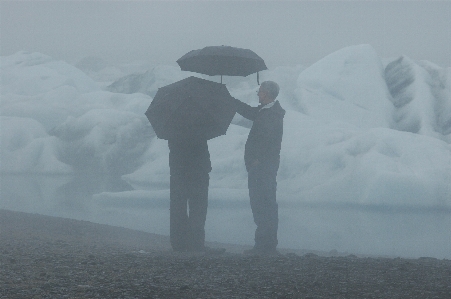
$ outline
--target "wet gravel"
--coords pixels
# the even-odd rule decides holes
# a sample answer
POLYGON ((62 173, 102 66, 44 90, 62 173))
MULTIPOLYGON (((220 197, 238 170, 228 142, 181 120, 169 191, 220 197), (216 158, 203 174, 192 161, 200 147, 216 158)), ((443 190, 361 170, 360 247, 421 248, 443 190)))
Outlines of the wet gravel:
POLYGON ((79 221, 0 210, 0 298, 223 298, 451 298, 451 261, 428 258, 413 259, 346 256, 323 256, 311 253, 304 254, 284 251, 284 255, 268 257, 241 255, 238 247, 228 248, 228 253, 220 255, 196 254, 176 254, 170 251, 167 237, 79 221))

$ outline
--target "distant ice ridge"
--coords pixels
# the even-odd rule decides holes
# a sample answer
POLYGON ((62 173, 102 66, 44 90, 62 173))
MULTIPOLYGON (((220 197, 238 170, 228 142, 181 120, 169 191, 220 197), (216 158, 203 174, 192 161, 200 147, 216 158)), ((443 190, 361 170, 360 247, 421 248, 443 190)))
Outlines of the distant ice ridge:
POLYGON ((10 56, 1 56, 2 99, 8 94, 22 95, 27 96, 33 96, 46 93, 64 86, 73 88, 82 93, 90 92, 99 89, 96 83, 80 70, 70 65, 63 61, 57 61, 46 55, 39 53, 31 53, 22 51, 10 56))
POLYGON ((182 73, 178 68, 169 66, 158 66, 144 73, 134 73, 121 78, 106 87, 106 90, 113 92, 130 94, 139 92, 154 97, 158 89, 159 88, 183 79, 189 77, 189 73, 182 73))
MULTIPOLYGON (((450 97, 451 71, 424 61, 415 62, 404 56, 389 62, 386 67, 370 45, 358 45, 345 48, 329 55, 308 68, 300 66, 282 67, 260 73, 260 81, 273 80, 280 84, 281 92, 278 99, 287 111, 284 126, 284 135, 278 179, 279 200, 298 202, 329 202, 380 205, 451 206, 451 101, 450 97)), ((160 66, 147 72, 126 77, 111 84, 108 91, 101 89, 98 83, 73 66, 38 53, 21 52, 1 59, 2 88, 1 93, 1 173, 71 173, 96 172, 102 175, 121 176, 138 190, 168 189, 169 175, 167 142, 156 138, 144 114, 158 88, 192 75, 172 67, 160 66)), ((236 115, 226 134, 209 141, 213 170, 211 174, 211 196, 218 196, 225 200, 245 200, 247 177, 243 160, 244 146, 251 123, 236 115)), ((258 87, 255 76, 223 78, 233 96, 253 105, 257 104, 256 91, 258 87)), ((216 81, 215 77, 197 75, 216 81)))

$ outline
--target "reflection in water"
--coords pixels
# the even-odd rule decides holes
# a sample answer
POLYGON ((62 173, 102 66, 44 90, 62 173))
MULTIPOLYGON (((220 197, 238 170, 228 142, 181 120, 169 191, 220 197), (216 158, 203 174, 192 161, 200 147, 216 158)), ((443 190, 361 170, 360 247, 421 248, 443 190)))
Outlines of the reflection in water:
MULTIPOLYGON (((279 204, 279 247, 327 251, 335 250, 348 253, 412 257, 428 256, 451 259, 451 211, 449 207, 427 207, 356 205, 323 203, 315 205, 281 200, 279 204)), ((168 191, 156 188, 152 191, 135 190, 122 179, 103 176, 82 176, 0 175, 1 189, 0 208, 19 211, 84 220, 169 235, 169 214, 168 191)), ((211 191, 206 227, 206 236, 208 241, 226 242, 240 244, 252 244, 255 227, 253 221, 246 190, 236 192, 220 192, 216 189, 211 191)))

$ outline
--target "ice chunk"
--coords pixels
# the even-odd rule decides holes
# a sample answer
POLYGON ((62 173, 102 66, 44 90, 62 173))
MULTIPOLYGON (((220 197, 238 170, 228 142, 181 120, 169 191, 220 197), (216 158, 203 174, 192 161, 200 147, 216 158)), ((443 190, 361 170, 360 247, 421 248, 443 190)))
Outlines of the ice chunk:
POLYGON ((389 63, 385 69, 385 76, 387 84, 391 94, 391 99, 395 108, 392 119, 393 120, 392 127, 399 130, 430 136, 451 142, 451 101, 449 87, 447 87, 447 75, 445 70, 428 62, 416 63, 407 57, 403 56, 389 63))
POLYGON ((118 176, 129 173, 134 171, 143 163, 142 156, 146 151, 149 143, 153 135, 153 131, 144 115, 141 116, 131 112, 121 111, 113 109, 93 109, 78 118, 71 117, 65 122, 53 130, 53 134, 59 139, 59 145, 62 149, 61 160, 72 166, 78 171, 84 172, 103 173, 113 176, 118 176))
POLYGON ((359 45, 342 49, 329 55, 303 71, 298 78, 298 87, 296 91, 297 98, 304 111, 298 110, 314 117, 320 118, 327 122, 345 122, 360 128, 389 127, 389 121, 388 116, 393 108, 388 98, 388 91, 384 79, 382 62, 372 47, 368 45, 359 45))
POLYGON ((0 167, 2 173, 35 173, 58 174, 63 174, 73 172, 70 166, 60 161, 56 138, 48 135, 42 125, 36 121, 32 119, 13 117, 0 117, 1 152, 0 167))

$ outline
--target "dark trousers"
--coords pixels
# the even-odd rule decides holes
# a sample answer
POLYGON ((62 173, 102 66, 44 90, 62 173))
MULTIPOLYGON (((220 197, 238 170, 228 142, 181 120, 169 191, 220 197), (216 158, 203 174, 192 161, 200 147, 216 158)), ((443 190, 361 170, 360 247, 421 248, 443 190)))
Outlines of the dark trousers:
POLYGON ((177 251, 194 250, 194 251, 204 249, 205 235, 205 225, 208 202, 209 173, 177 173, 171 174, 170 181, 170 239, 172 248, 177 251))
POLYGON ((278 205, 276 201, 276 195, 277 183, 276 181, 277 171, 268 171, 257 166, 248 172, 248 183, 250 202, 253 215, 254 221, 257 226, 255 233, 255 249, 265 251, 272 251, 276 249, 278 242, 277 238, 278 222, 278 205))

